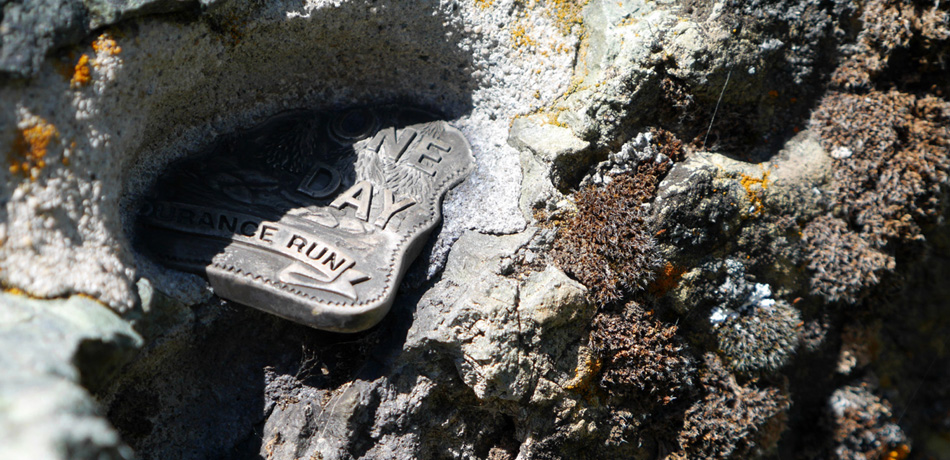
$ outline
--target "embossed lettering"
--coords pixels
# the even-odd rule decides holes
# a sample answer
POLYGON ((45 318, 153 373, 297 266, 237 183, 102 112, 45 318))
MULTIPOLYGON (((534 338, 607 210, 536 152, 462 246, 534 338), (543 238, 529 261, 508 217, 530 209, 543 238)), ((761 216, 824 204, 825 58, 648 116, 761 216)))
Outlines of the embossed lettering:
POLYGON ((378 154, 381 147, 385 145, 385 151, 395 162, 403 154, 411 143, 415 138, 417 134, 412 128, 406 128, 400 131, 401 136, 397 140, 397 131, 393 126, 379 130, 371 140, 367 146, 378 154))
POLYGON ((191 210, 187 209, 179 209, 178 212, 177 222, 180 224, 185 224, 192 225, 194 220, 195 213, 191 210))
POLYGON ((157 208, 157 212, 155 215, 157 219, 166 221, 171 222, 174 220, 175 213, 175 209, 170 206, 159 205, 157 208))
POLYGON ((269 238, 275 234, 273 232, 277 230, 277 227, 272 226, 268 225, 262 225, 261 232, 259 238, 263 241, 270 243, 273 243, 273 240, 269 238))
POLYGON ((215 229, 212 215, 208 212, 203 212, 201 216, 198 221, 198 225, 204 225, 211 229, 215 229))
POLYGON ((256 222, 250 221, 246 221, 241 224, 240 233, 245 236, 249 237, 253 237, 257 231, 258 225, 256 222))
POLYGON ((307 240, 303 237, 296 234, 294 234, 291 238, 286 247, 290 248, 296 245, 298 252, 302 251, 304 246, 307 244, 307 240))
POLYGON ((347 263, 347 259, 341 256, 334 252, 335 253, 330 253, 327 257, 322 263, 329 266, 332 272, 335 272, 339 268, 347 263))
POLYGON ((326 253, 329 248, 325 245, 321 245, 323 244, 317 245, 319 244, 315 242, 310 245, 305 254, 309 258, 313 260, 320 260, 326 253), (315 255, 313 255, 313 250, 319 247, 321 250, 315 255))
POLYGON ((341 210, 348 205, 356 208, 355 213, 356 217, 367 222, 370 210, 372 191, 372 186, 370 182, 364 180, 354 185, 331 203, 331 206, 341 210))
POLYGON ((325 198, 331 195, 338 189, 341 179, 339 173, 334 169, 321 163, 317 162, 309 173, 298 187, 298 191, 306 194, 314 198, 325 198))
POLYGON ((389 106, 322 112, 299 110, 276 115, 262 124, 209 140, 207 150, 176 162, 146 195, 133 229, 138 233, 133 241, 148 255, 169 266, 206 276, 218 296, 318 328, 351 333, 371 326, 389 309, 408 267, 441 219, 441 203, 447 192, 467 177, 475 166, 471 148, 463 133, 436 115, 400 104, 389 106))
POLYGON ((442 161, 444 153, 448 153, 452 148, 431 137, 425 137, 422 143, 426 147, 423 149, 415 149, 408 158, 411 165, 431 176, 435 176, 437 171, 435 167, 442 161))
POLYGON ((145 201, 143 205, 138 214, 142 217, 150 217, 154 215, 155 211, 155 206, 150 202, 145 201))
MULTIPOLYGON (((355 262, 335 249, 324 243, 317 241, 309 242, 309 247, 307 238, 294 233, 286 245, 286 248, 296 248, 296 252, 303 255, 307 259, 319 262, 319 267, 308 263, 308 265, 317 269, 327 278, 323 280, 324 283, 335 279, 343 272, 353 266, 355 262), (306 250, 303 249, 307 246, 306 250)), ((298 260, 307 260, 298 258, 298 260)))
POLYGON ((398 202, 395 202, 394 192, 386 188, 383 193, 383 208, 381 213, 375 221, 375 225, 380 228, 385 229, 390 220, 396 213, 404 210, 416 203, 410 199, 404 199, 398 202))
POLYGON ((237 226, 237 218, 235 217, 228 221, 228 216, 221 214, 219 217, 218 230, 222 230, 226 228, 229 231, 233 233, 236 232, 237 226))

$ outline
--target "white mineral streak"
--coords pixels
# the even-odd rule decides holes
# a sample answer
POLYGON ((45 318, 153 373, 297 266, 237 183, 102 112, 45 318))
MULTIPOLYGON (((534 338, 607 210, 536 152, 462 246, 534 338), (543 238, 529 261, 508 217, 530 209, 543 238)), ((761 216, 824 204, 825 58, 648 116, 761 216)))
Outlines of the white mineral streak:
POLYGON ((852 150, 846 147, 839 146, 832 150, 831 156, 836 159, 844 159, 849 158, 852 154, 852 150))

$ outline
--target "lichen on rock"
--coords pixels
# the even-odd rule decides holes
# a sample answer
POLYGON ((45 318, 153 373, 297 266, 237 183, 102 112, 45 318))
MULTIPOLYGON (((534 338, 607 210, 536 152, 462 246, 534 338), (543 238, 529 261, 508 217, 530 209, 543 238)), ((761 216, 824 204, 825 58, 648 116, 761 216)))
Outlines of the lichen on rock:
MULTIPOLYGON (((417 458, 508 459, 605 458, 941 458, 946 456, 950 319, 947 314, 950 233, 948 229, 950 3, 901 0, 587 1, 458 0, 136 1, 0 1, 0 143, 8 163, 0 171, 0 342, 5 345, 0 390, 0 458, 417 458), (204 279, 164 267, 133 248, 135 214, 143 195, 169 165, 289 109, 328 110, 401 103, 426 109, 460 129, 473 148, 477 170, 444 200, 444 220, 403 282, 389 316, 370 330, 348 336, 311 330, 219 298, 204 279)), ((307 126, 283 126, 299 135, 307 126)))

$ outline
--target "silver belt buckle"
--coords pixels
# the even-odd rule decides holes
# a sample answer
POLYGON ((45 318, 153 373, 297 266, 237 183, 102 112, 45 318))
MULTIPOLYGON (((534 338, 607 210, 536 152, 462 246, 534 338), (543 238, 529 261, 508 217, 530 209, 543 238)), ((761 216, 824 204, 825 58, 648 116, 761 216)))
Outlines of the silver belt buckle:
POLYGON ((279 115, 250 130, 222 137, 206 152, 173 165, 159 181, 142 206, 137 225, 136 242, 148 255, 173 268, 205 274, 217 295, 318 329, 352 333, 372 327, 388 312, 402 276, 440 220, 442 199, 447 191, 465 179, 475 166, 471 148, 459 130, 425 111, 401 107, 352 109, 338 113, 293 112, 279 115))

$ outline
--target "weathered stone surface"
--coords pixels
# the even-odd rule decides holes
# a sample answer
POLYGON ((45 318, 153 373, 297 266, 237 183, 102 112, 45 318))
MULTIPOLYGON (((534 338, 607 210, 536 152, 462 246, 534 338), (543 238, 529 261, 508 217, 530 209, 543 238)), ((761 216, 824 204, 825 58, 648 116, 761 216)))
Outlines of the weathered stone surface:
POLYGON ((133 17, 151 14, 162 14, 185 10, 191 8, 206 7, 216 2, 213 0, 91 0, 83 0, 83 4, 88 11, 89 19, 89 28, 94 30, 104 26, 108 26, 133 17))
POLYGON ((25 85, 5 85, 0 95, 10 109, 1 114, 0 144, 7 146, 24 145, 13 153, 32 181, 19 180, 25 173, 5 170, 3 196, 11 198, 2 232, 7 242, 0 248, 0 278, 40 297, 85 292, 124 312, 134 304, 134 281, 141 271, 158 284, 168 279, 173 286, 157 285, 174 296, 180 289, 171 276, 157 274, 147 261, 134 261, 123 226, 123 213, 137 208, 136 201, 168 162, 199 148, 215 133, 240 129, 281 110, 297 107, 331 107, 412 99, 415 105, 439 111, 471 141, 477 167, 470 180, 445 200, 443 229, 428 253, 431 277, 442 264, 450 243, 467 227, 495 233, 519 232, 526 224, 518 205, 521 174, 516 150, 507 144, 508 123, 515 115, 549 103, 566 87, 576 37, 556 32, 551 16, 541 11, 528 32, 538 40, 529 47, 514 40, 511 27, 524 27, 528 22, 511 25, 503 9, 424 2, 379 6, 361 1, 340 3, 279 4, 262 10, 239 1, 209 10, 202 19, 182 28, 172 21, 144 20, 101 34, 75 49, 75 56, 43 60, 41 71, 25 85), (521 90, 536 86, 538 98, 521 90), (44 135, 25 140, 32 131, 44 135))
POLYGON ((6 2, 0 3, 0 59, 0 75, 5 74, 22 77, 29 76, 38 71, 48 52, 55 48, 76 43, 88 33, 85 9, 79 0, 29 0, 21 2, 6 2))
POLYGON ((4 288, 62 300, 34 301, 6 294, 0 306, 0 365, 0 456, 59 458, 179 458, 477 458, 482 459, 625 458, 830 458, 946 456, 947 355, 941 338, 950 335, 947 307, 947 102, 948 3, 755 0, 749 2, 587 1, 231 1, 1 2, 3 75, 0 90, 0 146, 7 162, 0 170, 0 280, 4 288), (472 145, 477 167, 469 181, 446 196, 443 224, 407 276, 389 314, 376 328, 350 336, 311 330, 214 297, 203 278, 163 268, 132 249, 134 212, 142 195, 172 161, 195 154, 219 135, 243 130, 286 109, 328 110, 393 103, 422 107, 459 128, 472 145), (597 288, 633 279, 612 297, 596 297, 597 288), (599 261, 593 267, 557 265, 574 259, 599 261), (580 256, 571 260, 553 249, 567 247, 580 256), (609 247, 611 258, 582 258, 609 247))
POLYGON ((589 319, 591 312, 591 306, 589 301, 586 297, 586 289, 579 283, 567 277, 563 272, 549 265, 543 272, 532 274, 526 279, 518 309, 544 329, 560 326, 564 324, 582 322, 589 319))
POLYGON ((556 361, 567 349, 569 343, 580 339, 580 331, 573 328, 563 331, 555 330, 567 322, 575 325, 588 323, 593 312, 585 296, 586 289, 553 267, 527 277, 523 283, 501 275, 499 266, 502 256, 513 253, 531 237, 530 233, 500 239, 468 232, 457 242, 445 275, 449 281, 436 287, 420 300, 443 308, 429 308, 419 311, 406 343, 407 349, 447 348, 465 384, 471 387, 477 398, 519 400, 530 397, 541 377, 567 380, 563 373, 557 377, 556 361), (445 305, 436 299, 453 299, 453 304, 445 305))
POLYGON ((0 458, 92 458, 133 459, 132 450, 122 441, 86 388, 101 388, 114 379, 116 372, 132 357, 144 341, 128 323, 102 305, 92 300, 80 297, 57 301, 30 300, 18 295, 2 293, 0 297, 0 347, 4 350, 0 357, 0 441, 0 458))

